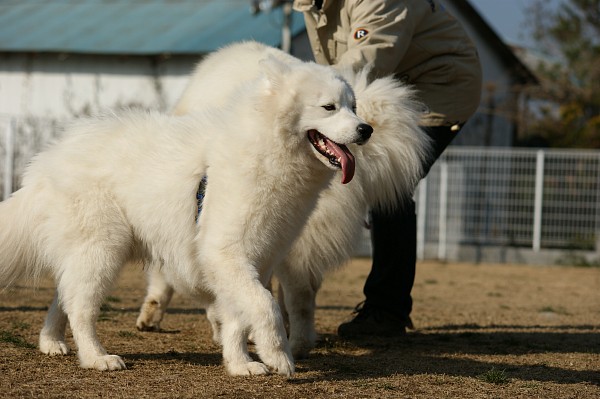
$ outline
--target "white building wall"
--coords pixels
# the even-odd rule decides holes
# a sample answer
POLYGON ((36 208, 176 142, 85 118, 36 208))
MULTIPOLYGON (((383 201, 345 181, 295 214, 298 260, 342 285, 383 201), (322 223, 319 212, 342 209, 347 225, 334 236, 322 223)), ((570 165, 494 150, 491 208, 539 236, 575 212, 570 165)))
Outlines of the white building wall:
POLYGON ((183 91, 189 75, 200 57, 188 56, 169 58, 80 55, 38 54, 5 54, 0 54, 0 175, 2 198, 20 187, 23 171, 33 155, 43 149, 47 143, 61 134, 64 124, 75 118, 125 107, 139 107, 151 109, 168 110, 174 105, 183 91), (10 179, 6 178, 7 172, 11 175, 10 179))
POLYGON ((139 57, 76 55, 63 56, 56 54, 0 54, 0 115, 16 117, 36 117, 56 119, 67 119, 105 110, 109 108, 133 106, 165 110, 171 107, 182 93, 188 77, 199 57, 187 56, 158 60, 153 57, 139 57))

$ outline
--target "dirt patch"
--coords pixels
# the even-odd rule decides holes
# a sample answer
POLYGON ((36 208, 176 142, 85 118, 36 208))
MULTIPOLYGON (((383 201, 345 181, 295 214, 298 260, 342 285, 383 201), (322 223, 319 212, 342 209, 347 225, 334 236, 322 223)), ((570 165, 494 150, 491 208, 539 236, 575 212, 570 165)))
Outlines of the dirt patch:
POLYGON ((53 283, 45 279, 36 290, 23 284, 0 294, 0 391, 3 397, 91 397, 154 398, 187 397, 282 398, 587 398, 600 397, 600 269, 592 268, 419 263, 415 287, 413 320, 417 329, 403 338, 384 339, 370 338, 354 341, 340 339, 335 333, 338 325, 349 317, 353 308, 362 298, 362 286, 370 267, 368 259, 355 259, 347 267, 328 277, 318 297, 317 328, 322 337, 310 358, 298 362, 296 375, 289 379, 277 376, 234 378, 227 376, 222 366, 219 348, 211 342, 208 321, 191 299, 176 296, 163 324, 163 333, 140 333, 135 328, 135 319, 144 294, 144 283, 141 271, 133 267, 126 268, 118 286, 107 300, 98 323, 100 339, 110 352, 124 357, 128 370, 117 372, 101 372, 79 369, 76 356, 49 357, 37 352, 37 337, 53 294, 53 283))

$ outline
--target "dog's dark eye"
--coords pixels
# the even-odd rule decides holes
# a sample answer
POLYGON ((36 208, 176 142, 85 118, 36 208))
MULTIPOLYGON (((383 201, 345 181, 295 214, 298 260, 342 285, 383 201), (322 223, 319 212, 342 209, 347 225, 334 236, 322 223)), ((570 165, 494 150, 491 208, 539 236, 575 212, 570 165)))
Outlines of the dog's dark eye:
POLYGON ((328 104, 321 107, 328 111, 334 111, 336 110, 336 106, 333 104, 328 104))

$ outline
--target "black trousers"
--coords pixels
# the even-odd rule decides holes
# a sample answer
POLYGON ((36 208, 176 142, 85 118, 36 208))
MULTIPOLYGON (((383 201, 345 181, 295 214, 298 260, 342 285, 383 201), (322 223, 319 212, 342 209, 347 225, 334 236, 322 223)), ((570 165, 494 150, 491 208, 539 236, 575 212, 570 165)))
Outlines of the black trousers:
MULTIPOLYGON (((416 222, 415 203, 412 197, 403 202, 394 213, 389 213, 375 209, 371 210, 372 269, 367 278, 363 291, 366 298, 365 305, 381 308, 407 321, 412 309, 412 302, 411 293, 414 282, 416 267, 416 222)), ((433 152, 424 166, 424 173, 422 177, 426 176, 431 167, 458 133, 451 130, 449 126, 423 128, 433 141, 433 152)))

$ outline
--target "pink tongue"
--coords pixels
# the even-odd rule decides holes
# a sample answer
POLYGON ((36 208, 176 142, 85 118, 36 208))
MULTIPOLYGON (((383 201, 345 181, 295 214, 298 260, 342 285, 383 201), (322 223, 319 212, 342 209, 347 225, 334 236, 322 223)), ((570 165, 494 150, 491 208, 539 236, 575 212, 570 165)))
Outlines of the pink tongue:
POLYGON ((355 159, 352 153, 348 149, 345 145, 341 145, 333 142, 325 137, 325 143, 328 149, 335 154, 340 161, 342 170, 342 184, 345 184, 351 181, 354 175, 355 169, 355 159))

